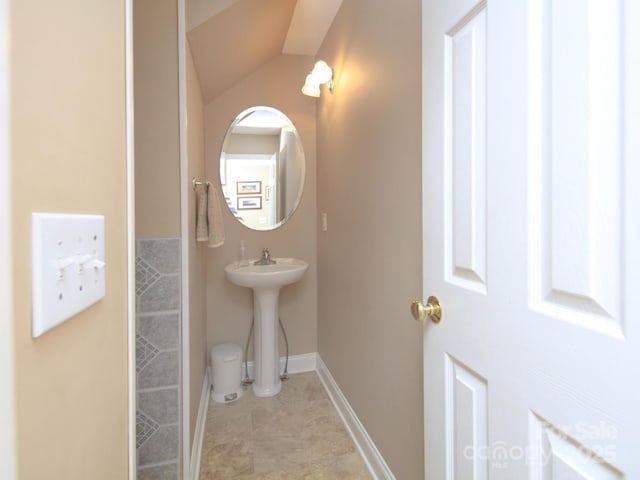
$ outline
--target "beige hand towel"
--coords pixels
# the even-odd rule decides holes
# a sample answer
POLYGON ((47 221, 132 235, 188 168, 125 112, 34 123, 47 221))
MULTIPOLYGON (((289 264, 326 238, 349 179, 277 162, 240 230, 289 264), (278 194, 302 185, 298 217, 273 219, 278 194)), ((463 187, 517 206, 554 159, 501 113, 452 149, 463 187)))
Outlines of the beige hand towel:
POLYGON ((196 211, 196 242, 205 242, 209 239, 207 215, 208 208, 207 207, 207 184, 203 183, 196 187, 197 192, 196 211))
POLYGON ((224 244, 225 237, 223 219, 220 201, 220 197, 217 189, 213 185, 209 184, 208 189, 207 213, 208 225, 208 247, 213 248, 221 246, 224 244))

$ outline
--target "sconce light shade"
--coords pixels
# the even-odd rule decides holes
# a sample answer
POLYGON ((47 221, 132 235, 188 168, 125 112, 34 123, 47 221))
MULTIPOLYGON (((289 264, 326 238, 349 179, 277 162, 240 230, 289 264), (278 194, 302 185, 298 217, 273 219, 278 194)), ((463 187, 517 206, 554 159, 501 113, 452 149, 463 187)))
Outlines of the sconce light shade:
POLYGON ((302 88, 302 93, 308 96, 316 97, 320 97, 320 87, 318 82, 314 79, 312 74, 308 74, 304 85, 302 88))
POLYGON ((333 79, 333 72, 326 62, 321 60, 316 62, 312 71, 311 74, 316 81, 321 84, 325 84, 333 79))
POLYGON ((311 73, 307 75, 305 83, 302 89, 302 93, 309 96, 316 97, 320 97, 320 84, 326 84, 331 92, 333 93, 334 86, 333 75, 333 71, 326 62, 321 60, 316 62, 311 73))

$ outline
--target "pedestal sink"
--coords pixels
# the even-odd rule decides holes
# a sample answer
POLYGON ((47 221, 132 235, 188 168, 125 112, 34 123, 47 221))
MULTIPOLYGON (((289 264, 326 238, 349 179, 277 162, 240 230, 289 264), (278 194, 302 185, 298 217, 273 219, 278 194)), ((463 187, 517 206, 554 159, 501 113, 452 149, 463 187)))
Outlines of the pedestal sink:
POLYGON ((271 265, 254 265, 252 261, 247 265, 242 266, 237 263, 231 264, 224 269, 229 281, 239 286, 252 288, 254 292, 254 377, 253 390, 256 396, 266 397, 278 394, 281 389, 281 383, 279 369, 278 323, 279 315, 278 299, 280 290, 283 286, 294 283, 300 280, 308 268, 308 263, 294 258, 275 258, 276 263, 271 265))

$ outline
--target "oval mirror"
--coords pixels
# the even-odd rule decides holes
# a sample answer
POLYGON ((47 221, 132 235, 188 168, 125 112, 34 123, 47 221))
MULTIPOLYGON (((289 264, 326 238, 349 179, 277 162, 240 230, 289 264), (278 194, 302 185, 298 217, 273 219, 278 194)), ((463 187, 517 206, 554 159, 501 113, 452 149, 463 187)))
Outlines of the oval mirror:
POLYGON ((224 140, 220 158, 220 177, 223 193, 229 209, 240 222, 249 228, 256 230, 272 230, 284 224, 296 210, 303 192, 305 172, 305 162, 302 144, 296 129, 288 117, 281 112, 271 107, 257 106, 248 109, 239 114, 228 129, 224 140))

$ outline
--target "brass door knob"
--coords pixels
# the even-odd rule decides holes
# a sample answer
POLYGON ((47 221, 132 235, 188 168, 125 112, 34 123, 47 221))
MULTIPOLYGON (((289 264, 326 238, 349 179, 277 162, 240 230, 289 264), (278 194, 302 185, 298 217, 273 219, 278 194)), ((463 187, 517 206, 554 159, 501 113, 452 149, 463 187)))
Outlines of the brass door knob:
POLYGON ((442 317, 442 309, 440 304, 438 298, 434 296, 430 296, 427 301, 426 305, 419 301, 414 301, 411 305, 411 313, 416 321, 423 321, 428 315, 433 323, 439 323, 442 317))

